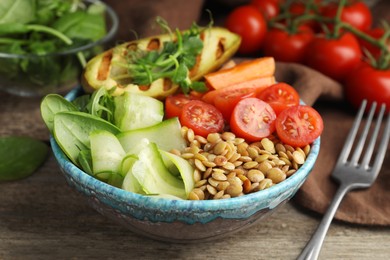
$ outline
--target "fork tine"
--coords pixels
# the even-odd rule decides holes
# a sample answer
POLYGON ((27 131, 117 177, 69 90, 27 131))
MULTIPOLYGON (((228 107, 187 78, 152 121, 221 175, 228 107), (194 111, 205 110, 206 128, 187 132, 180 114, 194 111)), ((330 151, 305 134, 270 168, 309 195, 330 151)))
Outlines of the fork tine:
POLYGON ((365 143, 367 137, 370 129, 371 124, 374 114, 376 107, 376 102, 373 102, 371 106, 367 120, 365 124, 365 126, 354 152, 354 153, 351 159, 351 164, 353 165, 357 165, 365 143))
POLYGON ((390 135, 390 110, 388 113, 386 125, 383 132, 383 136, 380 143, 378 150, 377 155, 372 168, 372 171, 375 172, 375 177, 377 176, 382 165, 386 152, 386 150, 388 146, 390 135))
POLYGON ((358 131, 359 127, 361 121, 367 104, 367 100, 363 100, 358 113, 355 119, 351 129, 346 139, 345 143, 341 152, 338 159, 339 163, 344 163, 346 162, 352 148, 354 140, 358 131))
MULTIPOLYGON (((383 116, 386 108, 385 104, 382 104, 381 107, 379 114, 377 117, 376 124, 374 131, 372 135, 368 146, 364 156, 363 160, 361 164, 364 169, 369 169, 369 165, 373 151, 374 151, 375 144, 378 137, 378 134, 380 129, 383 116)), ((385 138, 385 137, 386 136, 382 137, 385 138)))

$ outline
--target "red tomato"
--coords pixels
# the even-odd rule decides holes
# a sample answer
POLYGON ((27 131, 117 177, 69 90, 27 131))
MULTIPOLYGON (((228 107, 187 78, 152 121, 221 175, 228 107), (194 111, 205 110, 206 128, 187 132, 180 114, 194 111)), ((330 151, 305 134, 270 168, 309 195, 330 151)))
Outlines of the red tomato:
MULTIPOLYGON (((359 37, 359 42, 361 46, 362 50, 367 50, 373 57, 377 59, 379 58, 381 54, 381 50, 379 47, 375 46, 368 42, 360 38, 359 37)), ((374 38, 379 40, 383 35, 384 33, 384 29, 380 28, 376 28, 366 31, 367 34, 374 38)), ((387 43, 387 47, 390 52, 390 40, 388 40, 387 43)))
POLYGON ((305 26, 301 26, 297 33, 291 35, 289 32, 276 28, 269 30, 266 35, 263 46, 263 51, 265 56, 270 56, 274 57, 277 61, 292 62, 296 62, 298 63, 303 62, 305 52, 307 45, 311 42, 314 37, 314 33, 310 28, 305 26))
POLYGON ((363 99, 367 99, 369 104, 375 101, 379 103, 385 103, 387 108, 386 107, 388 113, 390 110, 390 69, 384 70, 379 70, 372 67, 367 64, 361 66, 349 74, 345 81, 345 87, 346 97, 349 101, 355 108, 359 107, 363 99))
POLYGON ((282 111, 288 107, 293 106, 299 105, 300 100, 298 92, 291 86, 285 83, 277 83, 260 92, 257 96, 260 99, 268 103, 273 109, 278 116, 282 111))
POLYGON ((305 106, 300 105, 286 108, 277 118, 275 123, 276 131, 281 141, 294 147, 302 147, 312 143, 314 140, 320 136, 323 130, 323 122, 322 118, 318 112, 310 106, 305 106))
POLYGON ((179 117, 181 114, 183 106, 188 103, 192 100, 197 99, 199 99, 191 95, 177 94, 176 95, 172 95, 167 97, 165 100, 165 118, 179 117))
POLYGON ((277 0, 251 0, 250 4, 256 7, 263 15, 267 20, 275 17, 279 14, 280 8, 279 10, 279 5, 277 0))
POLYGON ((210 133, 221 132, 224 126, 224 122, 223 117, 221 113, 215 106, 211 105, 199 100, 192 100, 184 106, 182 112, 180 116, 180 120, 181 124, 190 128, 198 135, 205 137, 210 133))
POLYGON ((244 5, 236 8, 229 14, 226 20, 226 28, 235 33, 239 34, 241 37, 241 43, 240 47, 238 51, 242 54, 252 54, 260 50, 262 44, 267 30, 267 24, 262 14, 254 6, 250 5, 244 5))
MULTIPOLYGON (((294 16, 296 17, 301 16, 307 13, 308 14, 314 14, 318 11, 311 9, 307 9, 307 5, 306 4, 301 2, 293 1, 290 6, 289 8, 289 12, 294 16)), ((305 21, 303 24, 313 29, 314 30, 316 30, 318 26, 318 24, 316 21, 312 20, 307 20, 309 21, 305 21)), ((317 7, 320 3, 320 1, 316 1, 317 3, 317 7)))
POLYGON ((230 121, 230 126, 233 133, 242 138, 244 138, 248 141, 257 141, 268 136, 274 132, 275 128, 274 122, 276 118, 276 115, 271 106, 265 102, 257 98, 247 98, 238 102, 233 111, 230 121))
POLYGON ((222 113, 225 120, 229 121, 234 108, 239 101, 245 98, 254 97, 256 93, 255 92, 252 88, 238 88, 233 90, 225 91, 220 91, 216 97, 215 96, 214 103, 215 107, 222 113))
POLYGON ((340 81, 350 72, 359 65, 362 55, 358 41, 351 33, 345 33, 337 39, 328 39, 321 35, 314 38, 308 45, 305 54, 305 63, 311 67, 336 80, 340 81))
MULTIPOLYGON (((372 25, 372 15, 370 10, 368 6, 364 2, 360 1, 351 1, 351 4, 347 4, 343 9, 341 15, 341 20, 345 22, 362 31, 365 31, 370 29, 372 25)), ((330 4, 322 9, 322 14, 323 16, 331 18, 335 17, 337 12, 338 6, 337 4, 330 4)))

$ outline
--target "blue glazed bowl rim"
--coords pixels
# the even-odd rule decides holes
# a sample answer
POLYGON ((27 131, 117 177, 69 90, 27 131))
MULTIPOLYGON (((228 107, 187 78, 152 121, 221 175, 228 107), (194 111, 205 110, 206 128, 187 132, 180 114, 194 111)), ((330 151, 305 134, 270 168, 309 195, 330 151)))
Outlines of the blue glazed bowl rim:
MULTIPOLYGON (((50 142, 54 155, 61 168, 64 170, 65 174, 97 193, 105 194, 122 203, 129 203, 137 205, 144 205, 149 208, 156 209, 160 211, 187 211, 210 212, 217 211, 222 209, 226 210, 239 208, 249 204, 267 200, 270 198, 275 198, 287 191, 293 190, 297 190, 309 174, 314 166, 319 153, 321 138, 319 137, 312 143, 310 152, 306 159, 305 163, 291 176, 282 182, 272 186, 264 190, 248 194, 238 197, 220 200, 205 200, 201 201, 185 200, 174 200, 138 194, 118 188, 103 182, 91 176, 80 169, 69 160, 51 135, 50 142)), ((66 99, 72 100, 79 95, 82 91, 81 87, 77 87, 71 91, 66 95, 66 99)))

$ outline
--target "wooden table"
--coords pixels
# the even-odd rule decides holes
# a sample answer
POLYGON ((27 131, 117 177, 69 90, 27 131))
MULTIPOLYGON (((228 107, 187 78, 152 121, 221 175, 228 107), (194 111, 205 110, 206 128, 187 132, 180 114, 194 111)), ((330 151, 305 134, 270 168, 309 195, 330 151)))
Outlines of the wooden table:
MULTIPOLYGON (((30 177, 19 181, 0 183, 0 259, 148 259, 295 259, 306 243, 322 217, 297 206, 293 200, 260 224, 219 241, 194 244, 175 244, 159 242, 135 235, 121 226, 106 219, 87 205, 82 196, 71 189, 66 183, 52 154, 51 154, 43 166, 30 177)), ((390 259, 390 229, 360 226, 334 222, 330 229, 321 252, 320 259, 390 259)), ((11 135, 28 135, 47 141, 49 135, 40 117, 39 98, 22 98, 0 93, 0 136, 11 135)))

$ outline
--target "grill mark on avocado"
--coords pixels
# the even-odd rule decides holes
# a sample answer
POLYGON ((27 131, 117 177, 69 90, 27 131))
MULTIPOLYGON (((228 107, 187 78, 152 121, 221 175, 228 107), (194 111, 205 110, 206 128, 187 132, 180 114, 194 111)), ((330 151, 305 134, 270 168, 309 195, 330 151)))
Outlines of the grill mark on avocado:
POLYGON ((101 63, 98 70, 97 77, 98 80, 103 81, 107 79, 109 74, 111 63, 111 62, 113 55, 113 51, 111 50, 112 51, 108 51, 103 57, 101 61, 101 63))

